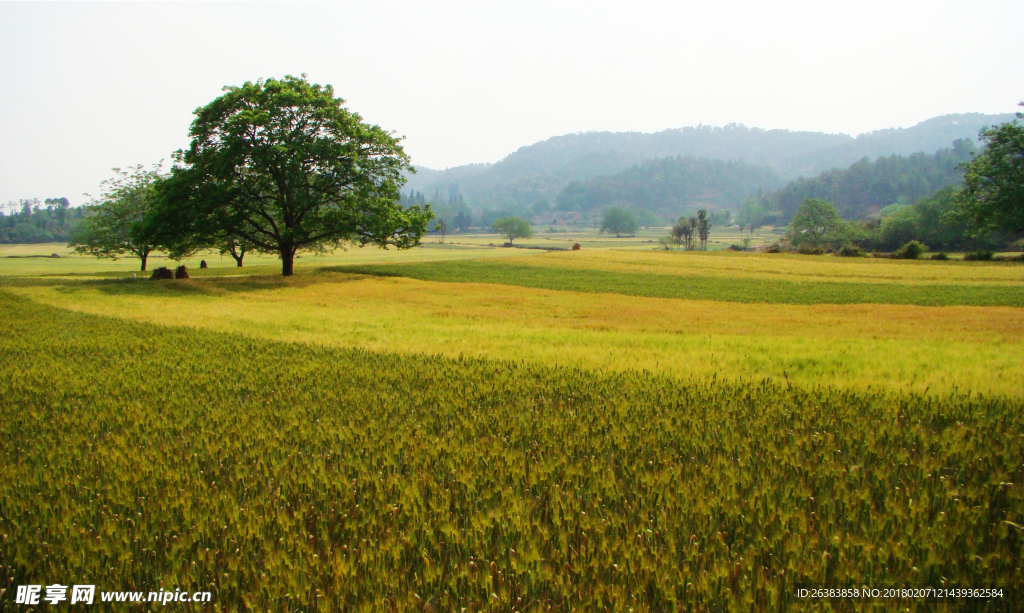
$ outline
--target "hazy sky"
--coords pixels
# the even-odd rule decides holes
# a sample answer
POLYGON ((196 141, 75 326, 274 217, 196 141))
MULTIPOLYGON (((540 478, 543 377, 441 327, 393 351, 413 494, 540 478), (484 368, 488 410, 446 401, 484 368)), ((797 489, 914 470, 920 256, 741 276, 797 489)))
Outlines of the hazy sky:
POLYGON ((809 4, 629 3, 243 3, 0 3, 0 202, 21 198, 66 196, 79 205, 116 166, 154 163, 186 145, 192 110, 219 95, 221 87, 263 77, 307 73, 314 82, 329 83, 364 118, 406 137, 404 144, 416 164, 438 168, 473 162, 494 162, 520 147, 558 134, 595 130, 652 132, 686 125, 740 123, 750 126, 851 133, 913 124, 936 115, 957 112, 1011 113, 1024 97, 1024 3, 813 3, 809 4))

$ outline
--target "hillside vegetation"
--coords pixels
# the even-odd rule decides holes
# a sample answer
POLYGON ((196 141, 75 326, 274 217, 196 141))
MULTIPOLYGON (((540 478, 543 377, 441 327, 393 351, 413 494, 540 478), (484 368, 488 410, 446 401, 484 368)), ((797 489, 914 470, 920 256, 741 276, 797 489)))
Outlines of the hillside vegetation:
POLYGON ((571 211, 587 211, 618 207, 648 211, 673 221, 685 212, 700 208, 736 210, 746 197, 762 188, 769 189, 777 187, 779 182, 775 174, 770 168, 739 162, 678 157, 650 160, 621 172, 584 181, 571 183, 560 192, 557 198, 557 209, 571 211))
POLYGON ((933 154, 917 153, 908 156, 894 155, 873 160, 865 158, 847 168, 828 170, 815 177, 798 179, 773 192, 765 194, 755 200, 764 210, 778 213, 778 220, 784 223, 789 221, 806 199, 816 198, 832 202, 845 219, 863 219, 894 203, 909 204, 931 195, 940 188, 961 183, 963 173, 960 164, 971 160, 975 149, 969 140, 963 139, 954 142, 952 147, 942 149, 933 154))
POLYGON ((723 127, 701 126, 667 130, 653 134, 597 132, 561 135, 520 149, 495 164, 477 164, 441 170, 422 169, 410 177, 406 187, 431 196, 437 192, 444 198, 461 195, 475 208, 525 209, 541 199, 552 201, 568 183, 615 173, 649 159, 680 156, 739 161, 771 168, 783 181, 813 176, 825 170, 847 166, 865 157, 872 159, 882 156, 909 155, 918 152, 933 153, 957 139, 976 139, 980 128, 1014 119, 1012 114, 992 115, 971 113, 936 117, 911 127, 881 130, 852 137, 848 135, 749 128, 735 123, 723 127))

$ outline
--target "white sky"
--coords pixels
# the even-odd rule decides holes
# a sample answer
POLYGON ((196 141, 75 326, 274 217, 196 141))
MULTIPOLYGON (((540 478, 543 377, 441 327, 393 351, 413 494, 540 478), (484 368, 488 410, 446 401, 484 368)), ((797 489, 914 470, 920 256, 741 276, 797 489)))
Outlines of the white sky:
POLYGON ((563 133, 596 130, 652 132, 685 125, 740 123, 750 126, 851 133, 909 125, 937 115, 955 112, 1013 113, 1024 96, 1024 3, 815 3, 811 4, 503 3, 180 3, 172 4, 0 3, 0 202, 21 198, 66 196, 77 206, 110 174, 110 167, 154 163, 186 145, 192 110, 219 96, 221 87, 263 77, 307 73, 312 81, 331 84, 367 120, 406 136, 405 146, 416 164, 438 168, 473 162, 494 162, 520 147, 563 133))

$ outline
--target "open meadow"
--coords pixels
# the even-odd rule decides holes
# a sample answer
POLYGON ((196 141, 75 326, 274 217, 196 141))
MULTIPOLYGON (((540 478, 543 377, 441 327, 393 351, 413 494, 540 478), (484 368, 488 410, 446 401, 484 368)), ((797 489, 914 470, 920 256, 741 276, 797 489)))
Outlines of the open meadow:
MULTIPOLYGON (((113 589, 210 589, 217 611, 773 611, 807 607, 793 595, 798 587, 995 587, 1024 598, 1024 418, 1024 266, 1019 263, 907 261, 778 254, 658 251, 646 236, 620 240, 584 233, 539 235, 522 246, 584 247, 577 252, 493 248, 494 235, 454 237, 407 251, 358 249, 298 259, 295 277, 282 277, 276 258, 247 256, 245 268, 211 253, 189 259, 190 280, 150 281, 133 260, 101 260, 72 255, 61 245, 0 246, 0 352, 8 375, 0 383, 0 588, 80 576, 113 589)), ((944 601, 905 598, 857 602, 866 610, 1003 610, 1011 600, 944 601)), ((812 608, 846 611, 850 603, 819 601, 812 608)))

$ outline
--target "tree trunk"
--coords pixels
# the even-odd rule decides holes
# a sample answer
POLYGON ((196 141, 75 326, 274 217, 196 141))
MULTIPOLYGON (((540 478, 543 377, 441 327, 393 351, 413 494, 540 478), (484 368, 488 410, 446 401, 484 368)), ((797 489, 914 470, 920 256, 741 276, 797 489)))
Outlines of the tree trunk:
POLYGON ((245 254, 245 250, 243 249, 236 251, 236 246, 232 245, 229 251, 229 253, 233 258, 236 262, 236 267, 243 267, 243 259, 245 254))
POLYGON ((147 268, 147 262, 149 251, 145 250, 139 254, 141 261, 141 272, 145 272, 147 268))
POLYGON ((294 257, 295 251, 293 247, 289 246, 282 246, 280 253, 282 261, 282 276, 292 276, 294 271, 294 257))

